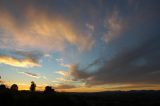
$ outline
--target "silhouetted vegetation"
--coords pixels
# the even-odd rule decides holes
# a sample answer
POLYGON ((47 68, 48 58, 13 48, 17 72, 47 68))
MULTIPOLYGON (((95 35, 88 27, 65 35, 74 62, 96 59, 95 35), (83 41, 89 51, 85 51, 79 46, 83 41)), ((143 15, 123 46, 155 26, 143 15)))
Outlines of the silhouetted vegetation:
POLYGON ((50 86, 46 86, 44 92, 36 92, 35 89, 30 91, 18 91, 18 86, 15 84, 14 83, 10 89, 9 89, 4 85, 0 85, 0 106, 12 105, 13 106, 30 106, 35 105, 52 106, 50 105, 57 106, 82 106, 120 106, 118 105, 127 106, 138 106, 136 105, 145 106, 159 106, 160 104, 160 91, 119 91, 109 92, 89 93, 65 93, 55 92, 53 88, 50 86))
POLYGON ((54 89, 50 86, 46 86, 44 92, 46 94, 50 93, 54 93, 54 89))
POLYGON ((13 91, 18 91, 18 87, 17 84, 13 84, 10 89, 13 91))
POLYGON ((0 85, 0 90, 5 90, 6 88, 7 87, 3 84, 0 85))
POLYGON ((34 92, 36 88, 36 85, 34 81, 31 82, 30 91, 34 92))

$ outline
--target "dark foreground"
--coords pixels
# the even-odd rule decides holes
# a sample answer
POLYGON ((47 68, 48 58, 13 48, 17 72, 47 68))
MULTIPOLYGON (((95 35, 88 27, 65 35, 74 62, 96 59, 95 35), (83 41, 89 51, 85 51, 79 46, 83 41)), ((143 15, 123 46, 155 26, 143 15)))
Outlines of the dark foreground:
POLYGON ((42 106, 40 105, 47 106, 160 106, 160 91, 133 91, 123 92, 117 91, 113 92, 109 92, 89 93, 49 93, 37 92, 21 91, 15 92, 7 90, 5 91, 0 91, 0 106, 7 106, 5 105, 14 106, 42 106))

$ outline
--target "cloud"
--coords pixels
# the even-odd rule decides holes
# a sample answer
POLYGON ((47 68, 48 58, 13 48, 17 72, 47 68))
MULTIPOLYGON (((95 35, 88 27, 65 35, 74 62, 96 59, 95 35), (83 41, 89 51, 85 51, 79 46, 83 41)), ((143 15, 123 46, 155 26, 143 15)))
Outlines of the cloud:
POLYGON ((156 84, 136 84, 138 85, 134 84, 136 85, 125 85, 117 87, 111 88, 114 89, 124 90, 131 89, 144 89, 142 90, 147 89, 153 89, 151 90, 155 89, 160 88, 160 86, 156 84))
POLYGON ((147 5, 144 3, 147 6, 143 6, 144 10, 140 11, 137 11, 140 9, 133 10, 135 9, 131 10, 135 14, 125 13, 124 14, 125 7, 122 9, 118 7, 116 7, 118 11, 110 14, 108 14, 108 19, 107 17, 106 24, 107 32, 104 39, 107 43, 107 44, 103 46, 107 47, 100 53, 99 59, 100 61, 95 62, 91 63, 85 68, 79 67, 82 65, 80 64, 70 66, 72 67, 68 70, 72 78, 73 76, 73 80, 84 82, 86 86, 91 86, 117 84, 159 84, 160 80, 159 75, 160 77, 160 66, 159 61, 160 55, 160 43, 159 30, 157 29, 159 25, 156 23, 160 21, 158 20, 160 19, 156 18, 160 16, 156 8, 157 5, 153 4, 151 5, 147 5), (95 66, 98 64, 101 66, 97 68, 96 71, 90 71, 90 67, 95 66), (152 18, 151 18, 149 13, 148 12, 152 13, 152 18), (149 6, 151 9, 147 8, 149 6))
POLYGON ((5 82, 6 81, 0 80, 0 82, 1 84, 5 82))
POLYGON ((110 42, 114 39, 120 36, 120 35, 124 29, 124 22, 119 15, 118 11, 115 10, 113 13, 113 14, 110 15, 105 21, 105 27, 107 31, 104 35, 104 40, 106 43, 110 42))
POLYGON ((0 38, 1 40, 0 47, 3 48, 7 48, 11 49, 13 48, 29 50, 36 49, 34 50, 39 50, 44 52, 55 51, 63 51, 67 44, 68 44, 76 46, 79 50, 83 51, 92 48, 92 47, 94 43, 94 39, 86 33, 84 33, 74 27, 74 26, 69 20, 65 19, 57 14, 53 14, 55 13, 53 11, 50 15, 45 9, 39 10, 31 6, 25 6, 27 7, 21 11, 23 11, 20 16, 20 20, 24 20, 22 22, 15 19, 17 18, 12 14, 13 11, 6 9, 8 8, 1 9, 0 14, 1 14, 0 23, 0 29, 2 30, 0 38))
POLYGON ((59 77, 61 78, 56 78, 57 82, 62 83, 70 83, 74 81, 68 77, 59 77))
POLYGON ((64 84, 60 84, 56 86, 53 88, 58 89, 69 89, 76 88, 76 86, 74 85, 64 84))
POLYGON ((68 83, 73 82, 73 81, 69 72, 67 71, 59 70, 61 71, 54 72, 60 75, 61 75, 63 76, 55 79, 57 80, 52 82, 62 83, 68 83))
POLYGON ((86 26, 89 30, 94 31, 95 28, 94 25, 90 24, 87 23, 86 26))
POLYGON ((26 58, 30 58, 34 60, 34 61, 38 61, 40 57, 44 56, 43 55, 41 52, 35 51, 31 51, 17 50, 8 51, 11 52, 9 53, 16 55, 26 58))
POLYGON ((70 65, 69 69, 70 70, 66 71, 61 70, 56 72, 56 73, 61 75, 64 77, 58 78, 57 79, 58 81, 63 82, 74 82, 80 80, 82 80, 86 78, 89 78, 89 73, 87 73, 84 71, 77 70, 79 69, 77 67, 79 66, 75 65, 70 65))
POLYGON ((49 54, 44 54, 44 58, 45 57, 48 59, 52 59, 53 57, 49 54))
POLYGON ((69 68, 71 65, 72 64, 65 64, 63 59, 61 57, 60 59, 56 59, 56 60, 59 64, 61 66, 69 68))
POLYGON ((30 77, 36 78, 40 78, 40 76, 34 73, 29 72, 25 72, 21 71, 17 73, 23 74, 30 77))
POLYGON ((79 80, 89 78, 89 74, 83 70, 79 70, 77 65, 72 65, 69 70, 70 77, 71 76, 73 76, 73 80, 74 80, 81 79, 79 80))
MULTIPOLYGON (((101 58, 106 59, 103 63, 102 66, 95 71, 89 73, 87 69, 91 66, 90 65, 85 69, 81 69, 77 66, 79 65, 73 65, 69 70, 70 75, 72 76, 74 80, 78 80, 84 82, 88 86, 100 85, 111 84, 159 84, 160 80, 159 76, 160 74, 160 67, 159 60, 160 56, 159 54, 160 52, 158 48, 160 47, 159 41, 159 37, 158 36, 154 36, 156 37, 148 38, 146 41, 135 47, 130 49, 125 49, 118 54, 117 54, 112 58, 109 60, 107 60, 107 57, 103 55, 102 56, 101 58), (144 63, 145 60, 145 65, 144 63)), ((99 64, 99 62, 98 61, 93 63, 94 65, 99 64)))
POLYGON ((0 64, 5 64, 16 67, 30 68, 33 67, 38 67, 41 65, 37 63, 38 62, 30 58, 26 58, 20 59, 8 56, 2 55, 0 55, 0 64))
MULTIPOLYGON (((74 81, 80 81, 86 85, 91 86, 113 84, 159 84, 160 80, 160 64, 159 60, 160 56, 160 49, 159 24, 160 15, 159 14, 159 3, 157 3, 146 1, 128 1, 129 5, 126 3, 120 3, 120 1, 116 1, 116 3, 111 2, 101 1, 90 3, 90 1, 80 1, 64 3, 65 11, 58 3, 58 7, 56 1, 47 3, 48 2, 29 2, 31 3, 25 1, 17 3, 0 3, 0 48, 15 50, 30 51, 33 50, 47 53, 50 52, 59 51, 64 53, 66 58, 70 58, 69 61, 72 61, 72 64, 66 64, 63 59, 56 59, 60 66, 67 67, 69 70, 65 72, 63 71, 58 71, 57 73, 64 76, 64 78, 56 79, 60 81, 65 82, 68 77, 74 81), (92 50, 81 55, 78 50, 83 51, 90 50, 92 47, 92 50), (98 57, 100 57, 95 61, 90 63, 88 62, 98 57), (99 41, 103 37, 103 42, 99 41), (93 46, 96 42, 98 45, 93 46), (84 64, 89 66, 84 67, 84 64), (74 6, 76 9, 73 10, 74 6)), ((17 53, 18 56, 4 55, 4 56, 12 58, 12 62, 8 62, 9 58, 7 58, 7 62, 2 59, 4 64, 14 65, 10 63, 16 62, 21 63, 24 61, 29 63, 26 64, 33 64, 38 65, 39 55, 31 53, 17 53)), ((51 56, 46 55, 47 59, 51 56)))
POLYGON ((56 72, 54 72, 63 76, 67 76, 66 77, 68 76, 68 72, 61 70, 56 72))

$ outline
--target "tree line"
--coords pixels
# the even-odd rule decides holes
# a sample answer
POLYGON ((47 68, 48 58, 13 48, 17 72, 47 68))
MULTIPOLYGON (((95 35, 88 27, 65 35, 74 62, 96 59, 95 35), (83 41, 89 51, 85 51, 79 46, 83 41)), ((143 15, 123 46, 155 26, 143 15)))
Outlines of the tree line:
MULTIPOLYGON (((16 92, 20 89, 17 88, 19 88, 17 84, 12 84, 10 88, 7 88, 4 84, 0 84, 0 90, 4 90, 8 89, 12 91, 16 92)), ((55 92, 54 88, 53 88, 50 86, 46 86, 44 92, 45 93, 51 93, 55 92)), ((31 92, 35 92, 36 90, 36 83, 33 81, 31 81, 31 83, 30 88, 29 88, 31 92)))

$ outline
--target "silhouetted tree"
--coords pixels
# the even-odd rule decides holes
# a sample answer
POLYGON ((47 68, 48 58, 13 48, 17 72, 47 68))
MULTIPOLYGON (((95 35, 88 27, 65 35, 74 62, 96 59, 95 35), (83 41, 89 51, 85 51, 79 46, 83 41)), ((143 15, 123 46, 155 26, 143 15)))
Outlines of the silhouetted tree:
POLYGON ((13 84, 10 89, 10 90, 14 91, 18 91, 18 87, 17 84, 13 84))
POLYGON ((3 84, 0 85, 0 90, 4 90, 7 89, 5 85, 3 84))
POLYGON ((30 91, 34 92, 36 88, 36 83, 35 85, 34 81, 31 82, 30 91))
POLYGON ((1 84, 0 87, 0 106, 10 106, 12 103, 12 99, 13 101, 12 95, 9 89, 3 84, 1 84))
POLYGON ((1 77, 0 75, 0 84, 2 84, 1 77))
POLYGON ((46 86, 44 92, 45 93, 53 93, 54 91, 54 89, 50 86, 46 86))

